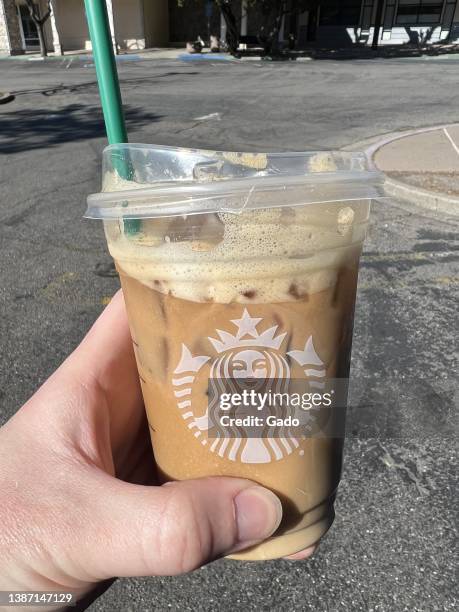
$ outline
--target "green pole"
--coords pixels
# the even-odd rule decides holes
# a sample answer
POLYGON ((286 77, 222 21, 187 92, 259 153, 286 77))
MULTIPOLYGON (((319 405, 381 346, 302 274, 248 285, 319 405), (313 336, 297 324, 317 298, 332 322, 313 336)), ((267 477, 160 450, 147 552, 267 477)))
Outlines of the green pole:
POLYGON ((110 30, 106 4, 105 0, 85 0, 86 14, 92 46, 95 65, 106 129, 109 144, 116 144, 128 141, 127 133, 125 124, 120 90, 110 30))
MULTIPOLYGON (((89 29, 100 96, 107 136, 109 144, 127 143, 128 139, 124 116, 120 89, 106 5, 106 0, 84 0, 87 20, 89 29)), ((113 160, 113 165, 120 177, 128 180, 132 179, 133 171, 129 158, 118 151, 113 160)), ((129 235, 136 234, 140 229, 141 222, 137 219, 124 219, 124 232, 129 235)))

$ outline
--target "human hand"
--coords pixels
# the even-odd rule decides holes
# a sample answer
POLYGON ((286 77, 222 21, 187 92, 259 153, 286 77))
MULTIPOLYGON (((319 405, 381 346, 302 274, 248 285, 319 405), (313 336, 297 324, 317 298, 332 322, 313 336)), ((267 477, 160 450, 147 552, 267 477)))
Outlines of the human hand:
MULTIPOLYGON (((282 512, 280 501, 273 493, 244 479, 219 477, 158 485, 123 298, 119 291, 77 349, 35 394, 0 431, 0 590, 50 590, 71 591, 80 597, 92 590, 96 583, 117 576, 169 575, 190 571, 213 559, 260 542, 274 532, 280 523, 282 512)), ((309 556, 313 548, 291 557, 297 559, 309 556)))

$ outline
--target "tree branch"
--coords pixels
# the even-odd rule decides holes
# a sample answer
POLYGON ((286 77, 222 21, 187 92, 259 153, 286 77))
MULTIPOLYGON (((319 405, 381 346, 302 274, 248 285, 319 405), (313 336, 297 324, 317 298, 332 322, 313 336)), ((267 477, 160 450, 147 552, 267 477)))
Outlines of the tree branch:
POLYGON ((51 0, 47 0, 47 10, 45 14, 40 18, 39 12, 39 8, 38 4, 35 4, 33 0, 25 0, 31 17, 34 22, 35 23, 43 26, 45 22, 49 19, 52 11, 51 6, 51 0))
POLYGON ((50 16, 52 11, 51 4, 51 0, 48 0, 47 3, 47 10, 43 17, 40 20, 41 25, 42 25, 47 21, 50 16))
POLYGON ((33 1, 34 0, 26 0, 26 3, 31 17, 34 22, 38 20, 39 18, 37 11, 36 12, 37 7, 33 1))
POLYGON ((39 22, 42 26, 47 21, 51 14, 51 9, 48 9, 47 11, 41 19, 39 19, 39 22))

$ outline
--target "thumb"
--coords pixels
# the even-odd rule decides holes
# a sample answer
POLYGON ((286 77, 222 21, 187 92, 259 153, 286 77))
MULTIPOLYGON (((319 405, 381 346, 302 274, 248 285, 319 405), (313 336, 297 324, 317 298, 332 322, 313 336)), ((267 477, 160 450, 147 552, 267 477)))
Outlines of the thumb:
MULTIPOLYGON (((147 487, 129 484, 115 479, 104 474, 105 483, 92 490, 101 491, 99 499, 92 499, 99 506, 91 509, 91 535, 78 542, 78 559, 90 574, 85 578, 99 580, 118 576, 173 575, 191 571, 211 560, 258 543, 270 536, 279 526, 282 516, 281 502, 274 493, 245 479, 216 477, 169 483, 160 487, 147 487), (86 551, 80 549, 86 542, 88 547, 86 551)), ((88 527, 87 523, 84 528, 87 533, 88 527)))

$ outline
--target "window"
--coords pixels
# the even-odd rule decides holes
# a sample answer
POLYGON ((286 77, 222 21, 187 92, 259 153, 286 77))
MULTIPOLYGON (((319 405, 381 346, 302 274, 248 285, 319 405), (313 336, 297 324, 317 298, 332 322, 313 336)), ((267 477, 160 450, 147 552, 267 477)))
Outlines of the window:
POLYGON ((440 23, 443 6, 443 0, 399 0, 396 20, 396 24, 401 25, 412 25, 435 24, 440 23))
POLYGON ((360 22, 360 17, 362 4, 362 0, 331 0, 320 7, 320 25, 331 26, 358 26, 360 22))
POLYGON ((31 18, 28 8, 25 4, 19 4, 18 9, 21 21, 24 38, 24 40, 26 47, 34 47, 39 45, 39 41, 37 29, 35 24, 31 18))

